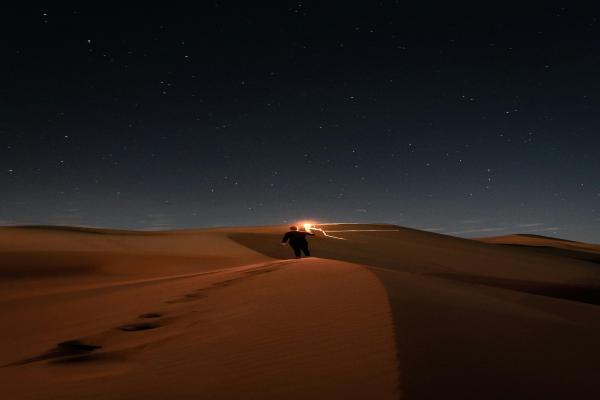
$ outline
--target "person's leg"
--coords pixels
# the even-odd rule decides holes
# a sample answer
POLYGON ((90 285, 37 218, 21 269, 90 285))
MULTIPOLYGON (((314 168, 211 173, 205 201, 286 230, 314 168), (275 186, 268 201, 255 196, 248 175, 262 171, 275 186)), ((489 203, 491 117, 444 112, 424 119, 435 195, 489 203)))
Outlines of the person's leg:
POLYGON ((301 257, 301 251, 300 247, 296 245, 297 246, 292 246, 294 252, 296 257, 301 257))
POLYGON ((303 251, 305 256, 308 257, 310 256, 310 253, 308 243, 304 243, 302 247, 302 251, 303 251))

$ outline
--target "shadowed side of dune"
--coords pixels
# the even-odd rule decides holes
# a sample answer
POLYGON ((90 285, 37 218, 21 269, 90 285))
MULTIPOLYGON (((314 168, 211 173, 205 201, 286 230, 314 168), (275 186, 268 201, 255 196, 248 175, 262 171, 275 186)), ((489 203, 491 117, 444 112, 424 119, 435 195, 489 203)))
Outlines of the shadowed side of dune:
POLYGON ((600 264, 600 253, 580 250, 575 250, 563 248, 559 248, 550 246, 542 246, 536 245, 520 244, 498 243, 497 246, 504 246, 536 253, 573 259, 590 262, 596 264, 600 264))
MULTIPOLYGON (((598 304, 598 271, 595 265, 587 261, 509 246, 499 246, 409 230, 395 232, 341 233, 349 240, 335 240, 317 236, 310 239, 313 256, 359 263, 370 266, 386 288, 393 316, 401 374, 400 390, 407 398, 430 399, 453 398, 484 398, 488 399, 525 398, 561 399, 586 395, 600 395, 600 388, 596 385, 595 373, 600 351, 596 343, 600 327, 600 308, 589 304, 598 304)), ((235 233, 228 236, 235 241, 272 258, 288 258, 292 256, 291 249, 279 245, 280 236, 272 233, 235 233)))
POLYGON ((94 235, 140 235, 155 236, 165 232, 143 231, 127 230, 103 228, 72 226, 50 225, 24 225, 18 226, 7 227, 4 229, 17 229, 34 231, 43 231, 71 233, 76 233, 94 235))
MULTIPOLYGON (((402 247, 411 247, 397 238, 398 231, 389 232, 378 232, 377 240, 373 240, 373 233, 362 234, 354 232, 341 234, 336 232, 335 235, 344 235, 352 240, 338 240, 324 237, 319 234, 309 239, 311 254, 316 257, 349 262, 385 268, 395 269, 399 268, 412 270, 419 269, 429 270, 427 263, 414 258, 414 262, 406 262, 406 254, 402 254, 402 247)), ((287 246, 280 246, 282 234, 262 233, 232 233, 227 236, 238 243, 267 256, 278 259, 288 259, 294 257, 292 250, 287 246)))
POLYGON ((0 278, 8 280, 21 280, 43 278, 54 278, 94 276, 116 274, 136 274, 141 275, 155 273, 160 273, 165 270, 165 265, 176 266, 181 270, 194 272, 198 269, 198 265, 204 265, 213 262, 218 265, 228 261, 227 257, 212 257, 208 256, 200 257, 163 254, 134 254, 123 251, 119 252, 97 251, 40 251, 36 252, 0 252, 0 278))
POLYGON ((564 239, 530 234, 516 234, 512 235, 478 238, 474 239, 486 243, 510 245, 520 245, 530 247, 541 247, 561 249, 577 251, 597 254, 600 253, 600 245, 596 244, 573 241, 564 239))
POLYGON ((482 285, 518 291, 532 294, 569 300, 596 305, 600 305, 600 286, 590 286, 566 284, 545 284, 538 282, 513 279, 494 278, 459 274, 430 274, 434 276, 466 283, 482 285))
POLYGON ((578 242, 570 240, 559 238, 558 238, 547 236, 532 234, 518 234, 517 236, 527 237, 532 238, 547 240, 551 240, 556 241, 570 243, 578 243, 578 242))
MULTIPOLYGON (((348 240, 338 240, 326 238, 319 234, 309 240, 313 256, 332 259, 369 265, 376 267, 418 273, 460 273, 470 275, 479 275, 536 281, 536 280, 562 282, 573 276, 591 277, 600 283, 600 272, 594 264, 600 261, 597 254, 556 248, 542 249, 536 247, 518 246, 503 246, 410 229, 398 227, 389 231, 362 232, 358 231, 334 233, 348 240)), ((227 234, 230 239, 255 251, 273 258, 284 259, 293 257, 291 249, 279 245, 282 235, 269 232, 237 232, 227 234)))
POLYGON ((228 235, 231 240, 269 257, 277 259, 287 259, 292 258, 293 254, 289 248, 279 245, 282 235, 257 233, 233 233, 228 235))
POLYGON ((526 292, 513 290, 507 291, 498 286, 476 285, 461 281, 376 269, 375 273, 387 289, 394 319, 399 361, 402 372, 401 389, 406 398, 429 399, 457 398, 466 399, 532 399, 597 398, 600 394, 600 387, 596 384, 597 363, 600 358, 600 349, 597 345, 597 336, 600 331, 600 308, 577 302, 564 302, 553 297, 529 296, 526 292))
POLYGON ((29 279, 33 277, 40 278, 74 276, 93 274, 100 273, 106 257, 102 254, 98 255, 92 255, 79 252, 33 252, 29 253, 15 252, 3 252, 0 255, 0 261, 2 265, 0 269, 0 278, 7 279, 29 279))
MULTIPOLYGON (((515 279, 469 274, 438 272, 428 272, 424 269, 423 274, 469 283, 498 287, 511 290, 593 304, 600 305, 600 286, 553 283, 546 283, 542 281, 515 279)), ((315 256, 351 262, 358 262, 372 266, 385 268, 393 264, 398 270, 399 262, 392 253, 383 253, 369 252, 369 249, 358 244, 346 241, 329 240, 321 238, 312 239, 315 256)), ((260 234, 242 233, 230 235, 231 239, 273 258, 284 259, 292 257, 291 249, 278 245, 279 236, 272 234, 260 234)), ((533 252, 560 257, 580 259, 582 252, 551 248, 547 249, 531 248, 533 252)), ((593 253, 587 253, 591 257, 598 257, 593 253)), ((600 259, 593 258, 593 262, 600 262, 600 259)), ((516 250, 523 250, 520 245, 516 250)), ((584 261, 591 261, 589 258, 584 261)))

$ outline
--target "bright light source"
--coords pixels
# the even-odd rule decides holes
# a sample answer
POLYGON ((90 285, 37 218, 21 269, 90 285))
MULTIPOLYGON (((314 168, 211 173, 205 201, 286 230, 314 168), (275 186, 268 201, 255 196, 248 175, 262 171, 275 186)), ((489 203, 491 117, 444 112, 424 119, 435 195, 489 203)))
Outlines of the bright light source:
POLYGON ((297 224, 298 228, 299 226, 301 230, 303 229, 307 231, 308 232, 315 227, 314 223, 311 221, 306 220, 302 221, 299 221, 297 224))

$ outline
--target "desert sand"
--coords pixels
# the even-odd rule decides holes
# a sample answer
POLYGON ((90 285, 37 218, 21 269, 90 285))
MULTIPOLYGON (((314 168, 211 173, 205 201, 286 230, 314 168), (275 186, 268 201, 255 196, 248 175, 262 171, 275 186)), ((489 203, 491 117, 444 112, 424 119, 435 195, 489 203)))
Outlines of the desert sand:
POLYGON ((152 232, 56 227, 0 228, 0 392, 3 398, 18 399, 401 399, 465 399, 600 398, 600 345, 600 246, 549 238, 520 235, 469 240, 390 225, 352 225, 322 225, 326 231, 345 240, 318 235, 310 239, 313 258, 291 259, 291 249, 278 244, 287 226, 279 226, 152 232))

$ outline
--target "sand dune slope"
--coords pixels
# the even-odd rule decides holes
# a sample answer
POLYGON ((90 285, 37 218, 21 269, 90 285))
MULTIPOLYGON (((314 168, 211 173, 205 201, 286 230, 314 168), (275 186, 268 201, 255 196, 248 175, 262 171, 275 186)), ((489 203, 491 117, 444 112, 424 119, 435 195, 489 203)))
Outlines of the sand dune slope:
MULTIPOLYGON (((406 398, 423 399, 458 398, 467 399, 529 399, 533 398, 560 399, 585 396, 600 397, 600 389, 596 383, 600 353, 597 341, 600 329, 600 268, 596 263, 573 255, 543 253, 527 247, 501 246, 390 226, 366 226, 364 232, 356 225, 345 227, 352 231, 334 233, 346 241, 320 237, 313 241, 313 253, 322 257, 358 262, 367 266, 378 275, 387 290, 393 312, 400 370, 400 390, 406 398)), ((285 251, 270 244, 277 239, 277 234, 266 229, 262 232, 231 233, 231 237, 238 242, 272 257, 286 257, 285 251)), ((342 230, 339 226, 332 226, 325 229, 342 230)))
POLYGON ((510 235, 497 237, 479 238, 479 242, 508 246, 525 249, 530 252, 534 251, 540 254, 545 254, 562 257, 587 261, 600 264, 600 245, 577 242, 535 235, 510 235))
POLYGON ((544 239, 543 251, 533 245, 507 245, 506 240, 485 243, 386 225, 353 225, 322 226, 339 240, 320 234, 310 240, 315 257, 290 261, 291 249, 279 245, 284 226, 151 233, 59 228, 0 229, 0 318, 4 323, 0 332, 0 386, 5 397, 17 399, 107 399, 286 398, 529 399, 600 398, 597 380, 600 357, 600 269, 591 245, 554 243, 544 239))
POLYGON ((207 231, 153 232, 120 231, 100 229, 52 227, 24 228, 0 228, 0 292, 4 298, 15 296, 20 297, 65 290, 69 287, 76 289, 114 283, 182 274, 190 274, 266 261, 272 259, 229 240, 224 234, 207 231))
POLYGON ((391 314, 385 290, 375 275, 359 265, 315 259, 296 261, 270 262, 215 271, 192 276, 169 279, 157 279, 130 285, 116 285, 9 300, 0 304, 3 319, 12 323, 2 331, 0 382, 4 394, 13 399, 80 399, 135 398, 154 399, 177 398, 254 398, 397 398, 398 372, 391 314))
MULTIPOLYGON (((497 245, 389 225, 322 225, 326 230, 347 240, 338 240, 320 236, 311 239, 314 254, 320 257, 347 261, 387 269, 418 274, 453 274, 458 277, 475 277, 561 284, 600 285, 600 269, 588 260, 582 260, 572 257, 567 259, 550 254, 541 253, 529 247, 523 246, 514 247, 497 245)), ((278 245, 283 227, 265 227, 251 229, 230 229, 227 234, 235 241, 249 248, 273 258, 283 259, 289 257, 290 251, 278 245)))
POLYGON ((487 243, 500 244, 544 247, 550 247, 562 249, 584 251, 600 253, 600 245, 585 243, 538 235, 526 234, 517 234, 511 235, 481 238, 476 240, 487 243))
POLYGON ((516 290, 408 274, 380 269, 377 273, 387 288, 394 316, 400 367, 402 371, 401 389, 407 398, 424 399, 455 398, 484 399, 533 399, 594 398, 600 396, 597 380, 600 351, 597 340, 600 329, 600 311, 598 306, 546 296, 534 295, 516 290))

